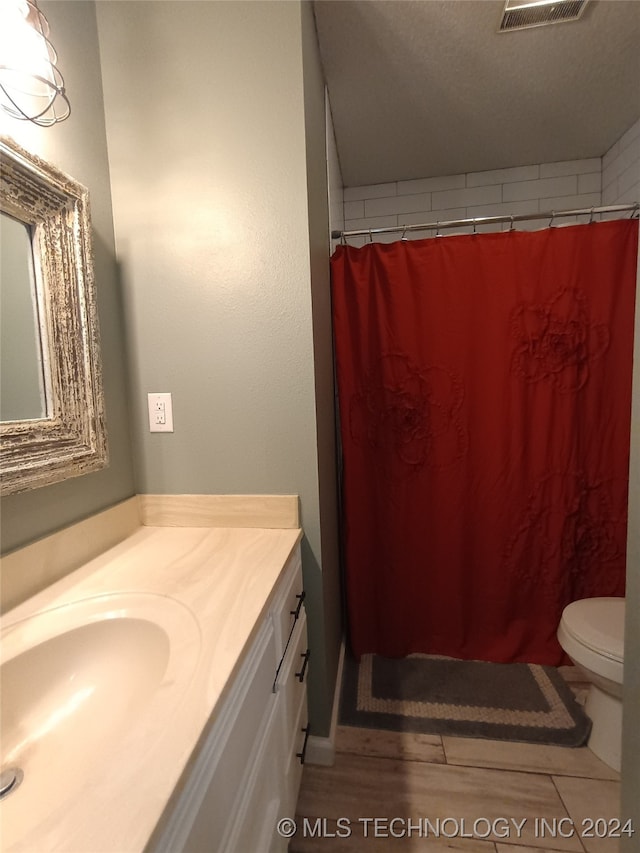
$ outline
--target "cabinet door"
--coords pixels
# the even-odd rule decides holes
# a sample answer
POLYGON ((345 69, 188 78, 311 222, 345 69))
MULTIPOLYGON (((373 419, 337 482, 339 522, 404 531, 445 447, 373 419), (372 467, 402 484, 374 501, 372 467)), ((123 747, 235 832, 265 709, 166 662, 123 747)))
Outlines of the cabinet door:
POLYGON ((277 832, 276 827, 281 806, 283 763, 283 745, 277 705, 274 701, 273 710, 253 766, 249 770, 245 780, 243 800, 234 819, 234 824, 227 840, 220 849, 220 853, 269 853, 272 847, 272 841, 277 832))
POLYGON ((275 648, 272 620, 266 619, 261 627, 229 694, 210 731, 206 736, 165 830, 157 844, 149 848, 156 853, 212 853, 221 849, 232 828, 233 819, 243 798, 246 785, 245 775, 254 765, 268 724, 277 703, 272 688, 277 658, 275 648))

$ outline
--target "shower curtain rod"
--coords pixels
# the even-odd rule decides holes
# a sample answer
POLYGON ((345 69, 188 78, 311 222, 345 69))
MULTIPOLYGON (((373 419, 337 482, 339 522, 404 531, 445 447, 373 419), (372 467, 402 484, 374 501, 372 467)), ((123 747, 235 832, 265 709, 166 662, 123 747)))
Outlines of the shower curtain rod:
POLYGON ((371 237, 376 234, 384 234, 400 232, 404 235, 410 231, 431 230, 436 229, 436 237, 440 230, 457 227, 472 225, 475 231, 477 224, 488 224, 511 223, 511 229, 515 222, 543 219, 549 219, 549 228, 555 219, 572 216, 583 215, 590 215, 592 221, 595 214, 632 212, 632 218, 640 208, 640 203, 636 202, 631 204, 606 206, 528 214, 488 216, 454 220, 437 221, 421 224, 402 225, 368 229, 363 229, 347 231, 335 230, 331 232, 332 239, 339 239, 343 240, 348 237, 363 236, 371 237))

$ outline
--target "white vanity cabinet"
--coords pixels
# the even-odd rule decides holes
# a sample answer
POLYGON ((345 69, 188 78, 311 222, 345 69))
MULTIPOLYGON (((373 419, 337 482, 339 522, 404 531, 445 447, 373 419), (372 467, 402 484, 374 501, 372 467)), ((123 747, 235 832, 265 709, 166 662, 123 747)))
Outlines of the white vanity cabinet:
POLYGON ((149 853, 285 853, 289 841, 277 834, 277 823, 283 817, 294 817, 308 733, 306 678, 309 656, 299 544, 292 554, 271 599, 269 610, 258 627, 249 651, 245 654, 220 710, 208 731, 204 732, 191 768, 162 828, 146 848, 149 853))

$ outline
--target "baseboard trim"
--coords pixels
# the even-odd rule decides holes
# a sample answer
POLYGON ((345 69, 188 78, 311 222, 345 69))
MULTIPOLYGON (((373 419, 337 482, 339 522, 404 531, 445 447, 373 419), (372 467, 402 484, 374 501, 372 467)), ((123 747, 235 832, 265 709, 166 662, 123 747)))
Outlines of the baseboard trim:
POLYGON ((305 760, 306 764, 325 766, 333 766, 335 759, 335 749, 334 744, 329 737, 319 737, 310 735, 308 739, 305 760))
POLYGON ((345 643, 343 638, 341 645, 335 684, 330 731, 329 737, 309 736, 305 761, 310 764, 325 766, 333 766, 335 759, 335 746, 340 698, 345 652, 345 643))

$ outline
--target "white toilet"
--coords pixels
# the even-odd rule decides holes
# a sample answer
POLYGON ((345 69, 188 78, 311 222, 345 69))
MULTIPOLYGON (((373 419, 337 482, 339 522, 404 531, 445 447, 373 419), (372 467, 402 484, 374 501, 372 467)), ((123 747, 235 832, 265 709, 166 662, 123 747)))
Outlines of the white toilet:
POLYGON ((592 729, 588 743, 589 748, 606 764, 619 771, 621 762, 623 657, 624 641, 625 599, 612 597, 577 600, 564 609, 557 633, 558 641, 567 654, 585 675, 591 684, 584 710, 592 721, 592 729))

